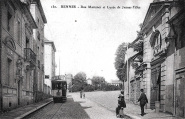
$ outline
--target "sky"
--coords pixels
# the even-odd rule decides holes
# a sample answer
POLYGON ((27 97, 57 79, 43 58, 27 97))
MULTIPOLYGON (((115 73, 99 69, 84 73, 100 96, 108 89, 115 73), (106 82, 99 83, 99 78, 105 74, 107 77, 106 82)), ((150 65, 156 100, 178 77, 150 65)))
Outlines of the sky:
POLYGON ((47 20, 47 24, 45 24, 45 37, 49 40, 53 41, 56 48, 55 59, 57 67, 56 68, 56 75, 62 75, 70 73, 74 76, 79 72, 83 72, 87 74, 87 78, 91 78, 94 76, 100 76, 104 77, 107 82, 111 82, 111 80, 118 80, 116 75, 116 71, 114 65, 116 55, 115 54, 118 46, 124 42, 130 42, 134 41, 137 35, 136 31, 139 31, 139 24, 143 22, 145 16, 148 9, 149 5, 153 0, 41 0, 42 5, 47 20), (77 8, 60 8, 66 5, 72 5, 77 8), (102 7, 100 8, 88 8, 88 6, 102 7))

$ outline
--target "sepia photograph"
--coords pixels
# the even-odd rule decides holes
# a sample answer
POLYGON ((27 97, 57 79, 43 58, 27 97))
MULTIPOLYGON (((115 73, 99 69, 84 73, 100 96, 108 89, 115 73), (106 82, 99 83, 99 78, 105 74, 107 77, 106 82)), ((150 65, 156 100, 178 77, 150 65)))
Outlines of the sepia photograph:
POLYGON ((0 102, 0 119, 120 119, 185 119, 185 0, 0 0, 0 102))

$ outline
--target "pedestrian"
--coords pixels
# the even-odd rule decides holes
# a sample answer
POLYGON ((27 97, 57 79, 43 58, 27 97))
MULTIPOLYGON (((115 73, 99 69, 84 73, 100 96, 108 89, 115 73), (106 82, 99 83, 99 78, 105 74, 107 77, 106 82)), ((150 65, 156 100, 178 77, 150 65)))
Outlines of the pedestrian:
POLYGON ((80 94, 80 98, 84 97, 83 96, 84 91, 83 87, 81 87, 80 94))
POLYGON ((82 98, 82 89, 80 92, 80 98, 82 98))
POLYGON ((144 107, 147 102, 148 104, 148 100, 145 94, 143 89, 139 90, 141 91, 141 94, 138 100, 139 103, 140 101, 141 112, 141 116, 144 116, 145 112, 144 114, 144 107))
POLYGON ((119 94, 118 101, 118 107, 116 109, 116 116, 119 117, 124 117, 124 108, 126 108, 126 105, 124 97, 124 91, 121 91, 121 94, 119 94))
POLYGON ((83 98, 85 98, 85 91, 83 94, 83 98))

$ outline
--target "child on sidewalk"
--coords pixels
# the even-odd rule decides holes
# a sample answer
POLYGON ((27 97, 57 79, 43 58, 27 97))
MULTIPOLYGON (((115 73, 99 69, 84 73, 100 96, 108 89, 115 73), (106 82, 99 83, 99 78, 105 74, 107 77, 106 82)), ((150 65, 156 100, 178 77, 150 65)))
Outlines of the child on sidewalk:
POLYGON ((126 108, 126 104, 124 98, 124 91, 121 91, 121 94, 119 94, 118 101, 118 107, 116 109, 116 116, 119 117, 124 117, 124 113, 122 112, 124 112, 124 108, 126 108))

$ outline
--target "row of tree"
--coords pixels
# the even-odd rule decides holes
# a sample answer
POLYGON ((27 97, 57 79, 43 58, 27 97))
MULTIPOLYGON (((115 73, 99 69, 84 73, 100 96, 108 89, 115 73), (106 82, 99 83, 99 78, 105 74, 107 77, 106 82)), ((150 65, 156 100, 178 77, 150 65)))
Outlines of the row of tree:
POLYGON ((80 72, 76 74, 73 78, 71 84, 69 84, 69 91, 71 92, 75 92, 83 90, 86 91, 104 90, 105 91, 115 90, 119 90, 121 86, 118 86, 110 85, 106 82, 104 77, 100 76, 93 76, 92 79, 88 78, 90 79, 87 79, 87 77, 85 73, 84 72, 80 72), (92 84, 88 84, 87 81, 88 80, 90 80, 92 81, 92 84))

